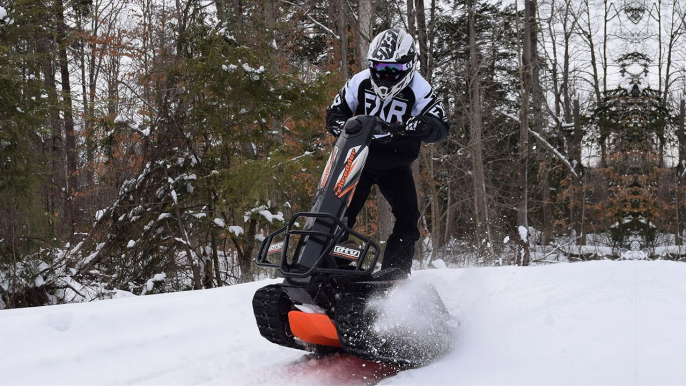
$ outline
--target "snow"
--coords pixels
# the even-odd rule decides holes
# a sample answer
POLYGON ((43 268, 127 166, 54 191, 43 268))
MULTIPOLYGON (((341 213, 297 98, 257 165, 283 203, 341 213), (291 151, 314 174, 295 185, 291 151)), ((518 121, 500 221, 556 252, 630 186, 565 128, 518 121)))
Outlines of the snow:
POLYGON ((626 251, 622 253, 620 257, 621 259, 630 260, 643 260, 648 259, 648 255, 643 251, 637 250, 639 251, 629 250, 631 251, 626 251))
POLYGON ((283 213, 279 211, 276 215, 272 214, 269 210, 262 210, 258 212, 266 219, 271 223, 275 219, 279 221, 284 221, 283 214, 283 213))
POLYGON ((6 9, 1 6, 0 7, 0 21, 4 20, 7 15, 7 13, 6 9))
POLYGON ((301 311, 305 313, 316 314, 323 314, 327 312, 322 308, 316 305, 312 304, 303 304, 301 305, 296 305, 296 308, 301 311))
POLYGON ((242 227, 238 226, 229 226, 228 228, 229 232, 234 234, 237 236, 244 234, 244 230, 242 227))
POLYGON ((520 240, 526 243, 528 239, 528 231, 526 227, 520 225, 519 227, 518 225, 518 231, 520 238, 520 240))
POLYGON ((223 219, 219 218, 215 218, 213 221, 217 226, 222 227, 222 228, 226 226, 226 225, 223 219))
POLYGON ((284 221, 283 214, 280 210, 277 214, 273 214, 269 211, 265 205, 263 205, 252 209, 244 214, 244 221, 247 222, 250 217, 253 213, 257 213, 264 217, 268 222, 272 223, 275 219, 279 221, 284 221))
MULTIPOLYGON (((686 367, 681 363, 686 355, 686 333, 683 328, 686 315, 686 264, 668 261, 623 260, 589 262, 530 267, 453 268, 415 271, 408 283, 410 287, 432 282, 452 316, 458 321, 450 354, 425 367, 404 371, 342 355, 320 357, 270 343, 258 334, 250 302, 256 289, 281 280, 274 279, 208 290, 134 297, 122 290, 121 298, 85 303, 0 311, 0 342, 12 352, 0 361, 1 385, 118 385, 357 385, 378 383, 383 385, 482 384, 520 385, 525 384, 606 384, 686 384, 686 367)), ((399 298, 382 306, 404 315, 403 289, 399 288, 399 298)))
POLYGON ((154 283, 157 282, 163 282, 166 278, 166 274, 164 273, 159 273, 161 274, 156 274, 150 279, 146 282, 146 286, 144 288, 142 292, 142 295, 144 295, 148 292, 152 290, 154 287, 154 283))
POLYGON ((602 257, 608 256, 612 256, 614 252, 611 247, 598 246, 590 245, 568 245, 564 246, 561 246, 558 248, 568 255, 592 255, 602 257))
POLYGON ((674 255, 681 256, 686 255, 686 246, 682 246, 672 245, 673 246, 668 246, 656 247, 654 250, 654 254, 658 256, 674 255))
POLYGON ((225 71, 230 72, 234 72, 237 68, 237 66, 233 64, 232 64, 228 66, 226 65, 222 65, 222 69, 225 71))
POLYGON ((447 268, 447 266, 443 259, 436 259, 431 262, 431 266, 434 268, 439 269, 443 269, 447 268))
POLYGON ((261 66, 258 68, 257 69, 253 68, 246 63, 244 63, 243 62, 242 67, 244 70, 244 71, 249 73, 252 72, 259 74, 265 71, 265 70, 264 66, 261 66))

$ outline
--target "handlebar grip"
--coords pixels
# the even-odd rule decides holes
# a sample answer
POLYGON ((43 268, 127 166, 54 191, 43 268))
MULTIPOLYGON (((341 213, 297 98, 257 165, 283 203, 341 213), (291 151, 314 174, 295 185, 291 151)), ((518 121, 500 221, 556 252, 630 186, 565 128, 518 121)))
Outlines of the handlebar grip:
POLYGON ((382 130, 380 130, 382 134, 389 133, 393 135, 399 135, 402 130, 404 126, 404 124, 399 122, 391 123, 386 122, 380 119, 378 119, 379 124, 376 129, 380 128, 382 130))

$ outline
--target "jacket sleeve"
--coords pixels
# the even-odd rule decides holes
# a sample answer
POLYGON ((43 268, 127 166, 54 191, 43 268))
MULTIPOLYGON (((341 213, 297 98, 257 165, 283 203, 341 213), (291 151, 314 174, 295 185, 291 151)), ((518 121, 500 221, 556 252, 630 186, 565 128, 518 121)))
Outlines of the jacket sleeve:
POLYGON ((433 143, 440 142, 444 141, 447 137, 450 127, 448 122, 437 118, 432 115, 428 114, 421 117, 427 125, 426 134, 422 138, 423 142, 428 143, 433 143))
POLYGON ((339 126, 353 116, 352 112, 348 106, 345 103, 341 104, 336 102, 340 97, 340 93, 336 97, 333 104, 327 107, 326 122, 326 127, 335 127, 339 126))
POLYGON ((438 98, 432 88, 429 88, 427 92, 421 97, 417 101, 413 109, 412 114, 419 117, 426 125, 425 133, 421 139, 426 143, 432 143, 444 141, 449 133, 450 126, 443 104, 438 98))
POLYGON ((353 87, 352 80, 350 80, 342 87, 334 99, 331 105, 327 107, 326 125, 331 127, 338 126, 342 123, 345 123, 348 119, 352 117, 356 108, 357 96, 357 91, 353 87))

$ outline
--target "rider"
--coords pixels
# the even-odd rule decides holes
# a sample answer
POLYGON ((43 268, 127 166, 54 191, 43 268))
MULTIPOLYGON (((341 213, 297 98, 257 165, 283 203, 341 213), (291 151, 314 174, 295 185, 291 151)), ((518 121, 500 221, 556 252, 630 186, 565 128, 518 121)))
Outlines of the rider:
POLYGON ((411 268, 415 242, 420 238, 417 223, 420 215, 411 164, 418 157, 421 142, 430 143, 443 141, 448 134, 449 125, 442 102, 435 94, 431 86, 416 70, 418 59, 413 38, 402 29, 389 29, 376 36, 371 43, 367 55, 369 67, 353 76, 341 89, 327 110, 326 122, 328 130, 335 136, 339 136, 346 121, 354 115, 373 115, 396 127, 399 135, 394 135, 389 142, 373 141, 370 145, 370 151, 355 193, 347 210, 348 225, 351 229, 369 194, 373 184, 377 184, 381 192, 389 203, 395 219, 393 230, 387 242, 381 269, 398 268, 409 274, 411 268))

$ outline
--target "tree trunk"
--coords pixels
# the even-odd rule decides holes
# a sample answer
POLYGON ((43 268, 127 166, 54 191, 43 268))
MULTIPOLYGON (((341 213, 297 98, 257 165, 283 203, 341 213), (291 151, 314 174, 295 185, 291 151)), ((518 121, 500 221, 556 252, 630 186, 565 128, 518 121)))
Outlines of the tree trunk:
POLYGON ((203 278, 202 276, 203 284, 203 288, 214 288, 213 281, 213 261, 212 257, 207 255, 205 250, 203 248, 203 259, 204 263, 203 278))
MULTIPOLYGON (((217 241, 216 228, 210 223, 210 236, 211 258, 213 263, 214 269, 214 273, 217 287, 221 287, 222 285, 220 266, 218 255, 218 248, 217 241)), ((215 206, 214 205, 216 195, 214 189, 210 187, 208 190, 208 212, 211 219, 216 218, 215 206)))
POLYGON ((359 58, 358 62, 360 66, 360 70, 366 68, 367 62, 367 54, 370 43, 373 37, 373 25, 372 21, 373 15, 373 4, 371 0, 358 0, 358 48, 359 58))
POLYGON ((679 120, 678 133, 679 155, 676 179, 675 187, 677 196, 676 203, 676 226, 677 230, 675 240, 676 245, 682 245, 681 234, 682 230, 681 223, 683 217, 681 214, 681 209, 683 205, 678 198, 681 194, 682 189, 680 182, 681 176, 686 168, 685 162, 686 154, 686 140, 684 130, 686 130, 686 101, 682 99, 680 102, 680 116, 679 120))
MULTIPOLYGON (((487 239, 489 250, 493 245, 491 236, 488 212, 488 204, 485 187, 485 175, 483 161, 482 136, 483 126, 481 104, 481 93, 479 65, 480 61, 476 44, 476 13, 474 0, 467 0, 468 9, 469 47, 470 56, 468 70, 468 83, 470 99, 469 109, 470 133, 469 149, 472 157, 473 184, 474 200, 475 240, 479 250, 483 250, 483 240, 487 239)), ((491 249, 491 256, 494 256, 491 249)))
MULTIPOLYGON (((572 200, 572 209, 573 219, 572 223, 576 232, 579 245, 585 245, 585 238, 583 226, 583 206, 585 205, 583 199, 583 186, 581 181, 574 180, 571 182, 573 191, 572 200)), ((575 99, 573 105, 574 127, 574 134, 572 142, 574 151, 572 155, 573 164, 577 175, 581 175, 581 138, 582 140, 579 107, 579 101, 575 99)))
MULTIPOLYGON (((520 116, 520 126, 519 149, 518 172, 520 194, 517 209, 518 213, 517 222, 519 234, 522 235, 521 228, 525 229, 528 236, 528 136, 529 112, 529 101, 531 89, 531 48, 532 12, 533 14, 531 0, 525 1, 525 13, 524 30, 522 46, 522 65, 520 69, 520 93, 521 97, 520 116)), ((528 242, 528 237, 524 239, 518 236, 517 240, 520 242, 521 252, 518 256, 518 263, 522 265, 528 265, 530 258, 528 242)))
MULTIPOLYGON (((91 114, 91 105, 89 101, 90 94, 88 90, 89 80, 87 76, 87 63, 90 67, 90 58, 87 59, 87 55, 84 47, 89 46, 91 54, 90 57, 95 57, 94 49, 89 41, 93 41, 92 37, 97 34, 97 27, 98 23, 97 19, 92 23, 96 26, 90 35, 84 27, 85 18, 77 18, 77 29, 80 36, 78 58, 80 74, 82 104, 83 106, 83 128, 84 142, 86 150, 86 177, 84 185, 87 191, 94 184, 94 176, 92 167, 94 162, 93 114, 91 114)), ((89 76, 92 69, 88 71, 89 76)))
POLYGON ((680 116, 678 130, 679 158, 678 160, 679 164, 678 171, 683 172, 686 166, 684 163, 686 159, 686 134, 683 132, 686 128, 685 124, 686 106, 686 101, 682 99, 680 102, 680 116))
POLYGON ((412 37, 416 36, 416 21, 414 5, 414 0, 407 0, 407 18, 408 32, 412 37))
MULTIPOLYGON (((62 225, 64 221, 64 198, 63 194, 66 190, 66 186, 63 153, 63 146, 62 129, 59 114, 59 103, 55 76, 53 39, 49 35, 46 30, 40 37, 37 45, 39 55, 41 55, 41 70, 43 74, 43 84, 48 95, 49 109, 49 116, 51 132, 51 140, 49 141, 50 153, 46 158, 50 159, 51 175, 51 179, 46 199, 46 211, 51 214, 53 218, 49 221, 52 232, 62 236, 62 225)), ((40 24, 46 25, 48 21, 44 21, 40 24)))
MULTIPOLYGON (((537 0, 531 0, 533 12, 531 21, 533 28, 530 29, 531 48, 532 94, 532 102, 534 125, 534 130, 543 138, 543 128, 544 120, 542 107, 543 101, 542 90, 540 84, 540 61, 538 53, 538 41, 536 12, 537 6, 537 0)), ((543 218, 540 243, 547 246, 552 229, 553 223, 553 212, 548 175, 549 171, 549 166, 546 148, 541 143, 537 147, 537 154, 539 185, 541 192, 542 210, 543 218)))
POLYGON ((226 9, 225 0, 216 0, 215 3, 216 8, 217 12, 217 16, 218 20, 222 23, 226 23, 226 9))
POLYGON ((430 78, 431 69, 429 67, 429 59, 430 53, 428 47, 428 33, 426 21, 426 15, 424 3, 424 0, 415 0, 415 12, 417 24, 417 35, 419 47, 420 72, 426 79, 430 78))
POLYGON ((72 110, 72 104, 70 78, 68 65, 67 48, 68 43, 66 33, 67 28, 64 18, 64 8, 62 0, 56 1, 57 30, 58 40, 57 38, 59 60, 62 86, 64 132, 66 140, 65 144, 66 156, 66 173, 67 177, 65 215, 69 231, 68 237, 71 242, 76 231, 75 200, 77 188, 76 153, 74 122, 72 110))
POLYGON ((248 282, 253 281, 254 277, 252 268, 254 248, 255 246, 255 236, 257 233, 257 229, 258 221, 252 217, 248 222, 245 237, 243 237, 243 243, 239 248, 239 243, 237 239, 234 239, 234 243, 237 248, 238 254, 240 273, 240 282, 248 282))
POLYGON ((593 27, 591 21, 592 16, 591 13, 591 9, 595 8, 593 3, 592 5, 589 0, 585 0, 587 30, 580 30, 585 37, 589 48, 590 61, 590 65, 592 73, 592 77, 593 91, 595 95, 597 105, 601 105, 602 99, 598 69, 598 63, 595 44, 593 38, 593 27))
MULTIPOLYGON (((340 38, 339 45, 342 76, 346 80, 350 77, 348 67, 348 41, 346 9, 346 0, 339 0, 337 4, 338 6, 338 34, 340 38)), ((362 58, 362 63, 366 63, 366 57, 362 58)))
POLYGON ((442 218, 441 213, 443 212, 440 208, 440 204, 441 200, 438 191, 434 182, 436 177, 434 169, 434 160, 435 146, 430 146, 427 151, 422 151, 424 164, 428 168, 429 174, 429 183, 427 189, 430 195, 429 199, 431 215, 431 253, 429 261, 426 263, 429 263, 437 258, 437 252, 441 245, 440 238, 442 233, 440 229, 441 219, 442 218))

